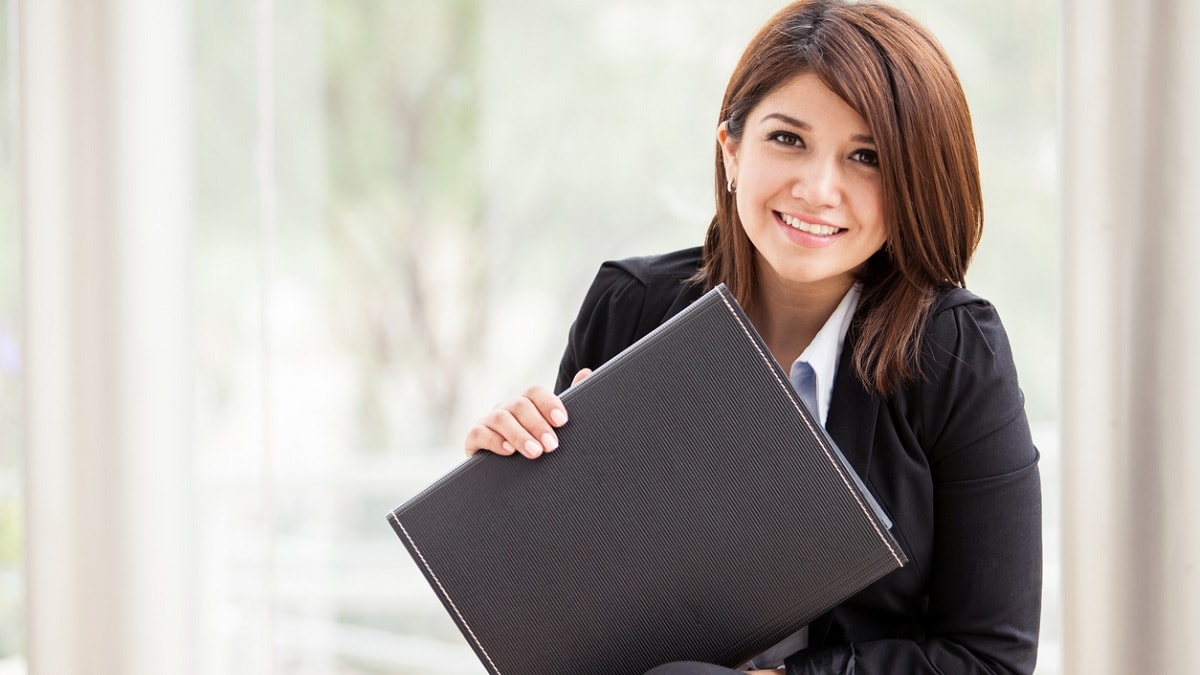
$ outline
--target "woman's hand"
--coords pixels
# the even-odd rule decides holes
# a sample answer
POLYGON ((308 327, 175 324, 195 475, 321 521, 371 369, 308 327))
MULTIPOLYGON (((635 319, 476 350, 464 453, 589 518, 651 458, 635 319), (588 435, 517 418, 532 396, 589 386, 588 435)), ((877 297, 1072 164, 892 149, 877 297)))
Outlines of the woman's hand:
MULTIPOLYGON (((528 389, 520 396, 508 402, 499 404, 486 416, 468 431, 464 446, 466 454, 472 455, 481 450, 507 456, 518 452, 531 459, 538 457, 545 452, 550 452, 558 447, 558 440, 554 430, 567 422, 568 416, 562 401, 544 386, 536 385, 528 389)), ((572 385, 577 384, 591 374, 591 369, 582 369, 573 378, 572 385)))

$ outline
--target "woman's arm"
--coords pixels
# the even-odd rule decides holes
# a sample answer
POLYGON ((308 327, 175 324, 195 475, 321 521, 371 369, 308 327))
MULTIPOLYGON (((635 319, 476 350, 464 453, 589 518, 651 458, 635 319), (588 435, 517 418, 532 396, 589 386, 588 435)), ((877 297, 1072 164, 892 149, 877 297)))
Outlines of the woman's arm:
POLYGON ((1030 673, 1035 666, 1041 601, 1041 498, 1036 449, 1032 442, 1007 337, 993 306, 976 301, 936 314, 927 334, 923 354, 926 379, 905 391, 908 416, 929 462, 934 515, 927 618, 922 637, 914 640, 880 639, 800 652, 788 660, 788 675, 906 673, 1030 673))

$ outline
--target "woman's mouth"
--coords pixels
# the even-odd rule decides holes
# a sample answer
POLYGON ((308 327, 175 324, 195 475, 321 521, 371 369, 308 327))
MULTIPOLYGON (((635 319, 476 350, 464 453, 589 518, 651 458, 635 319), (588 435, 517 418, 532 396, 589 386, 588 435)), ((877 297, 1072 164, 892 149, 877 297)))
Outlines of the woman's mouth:
POLYGON ((835 235, 842 231, 846 228, 840 228, 830 225, 807 222, 797 217, 784 213, 776 212, 777 217, 785 224, 794 229, 803 232, 816 236, 826 237, 835 235))

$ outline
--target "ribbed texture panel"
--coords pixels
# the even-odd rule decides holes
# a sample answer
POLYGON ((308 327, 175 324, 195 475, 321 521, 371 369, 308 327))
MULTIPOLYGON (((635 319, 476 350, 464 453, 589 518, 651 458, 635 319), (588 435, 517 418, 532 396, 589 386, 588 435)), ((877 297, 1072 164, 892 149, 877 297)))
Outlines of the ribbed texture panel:
POLYGON ((851 594, 907 562, 903 553, 839 459, 832 442, 803 406, 726 288, 718 287, 562 395, 571 419, 559 432, 560 449, 536 460, 480 453, 392 513, 389 520, 487 668, 498 675, 637 675, 660 663, 687 658, 733 666, 774 644, 851 594))

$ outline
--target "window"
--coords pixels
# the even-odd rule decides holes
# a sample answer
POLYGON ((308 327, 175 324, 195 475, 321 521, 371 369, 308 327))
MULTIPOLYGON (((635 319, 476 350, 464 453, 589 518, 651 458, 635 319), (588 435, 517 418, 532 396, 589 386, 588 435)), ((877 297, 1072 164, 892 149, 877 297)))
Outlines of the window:
MULTIPOLYGON (((697 244, 711 215, 712 145, 720 94, 744 43, 780 2, 446 0, 442 2, 237 3, 228 0, 197 5, 198 220, 196 242, 197 418, 202 514, 204 652, 211 672, 231 672, 248 662, 301 672, 479 672, 473 656, 384 521, 386 512, 461 459, 458 444, 468 422, 530 382, 551 382, 572 315, 600 260, 697 244)), ((1011 331, 1052 486, 1056 384, 1054 303, 1056 238, 1054 5, 1040 2, 957 4, 931 1, 903 3, 931 25, 954 57, 972 101, 986 182, 989 227, 970 282, 999 305, 1011 331), (1019 276, 1010 273, 1014 256, 1026 261, 1019 276)), ((1054 669, 1052 600, 1044 673, 1054 669)))
MULTIPOLYGON (((201 673, 480 673, 482 669, 384 519, 387 511, 459 462, 462 431, 496 401, 534 382, 552 382, 569 323, 600 261, 698 244, 712 213, 712 169, 717 108, 729 73, 747 40, 783 0, 327 0, 206 0, 191 7, 194 134, 194 228, 190 263, 193 395, 197 650, 201 673)), ((1043 460, 1047 525, 1045 608, 1041 673, 1058 673, 1057 447, 1057 330, 1056 5, 1036 0, 963 4, 942 0, 902 0, 939 35, 956 63, 973 107, 985 182, 988 227, 969 282, 998 305, 1012 338, 1043 460)), ((12 2, 2 1, 0 100, 0 672, 23 672, 22 648, 21 266, 16 205, 12 2)))

